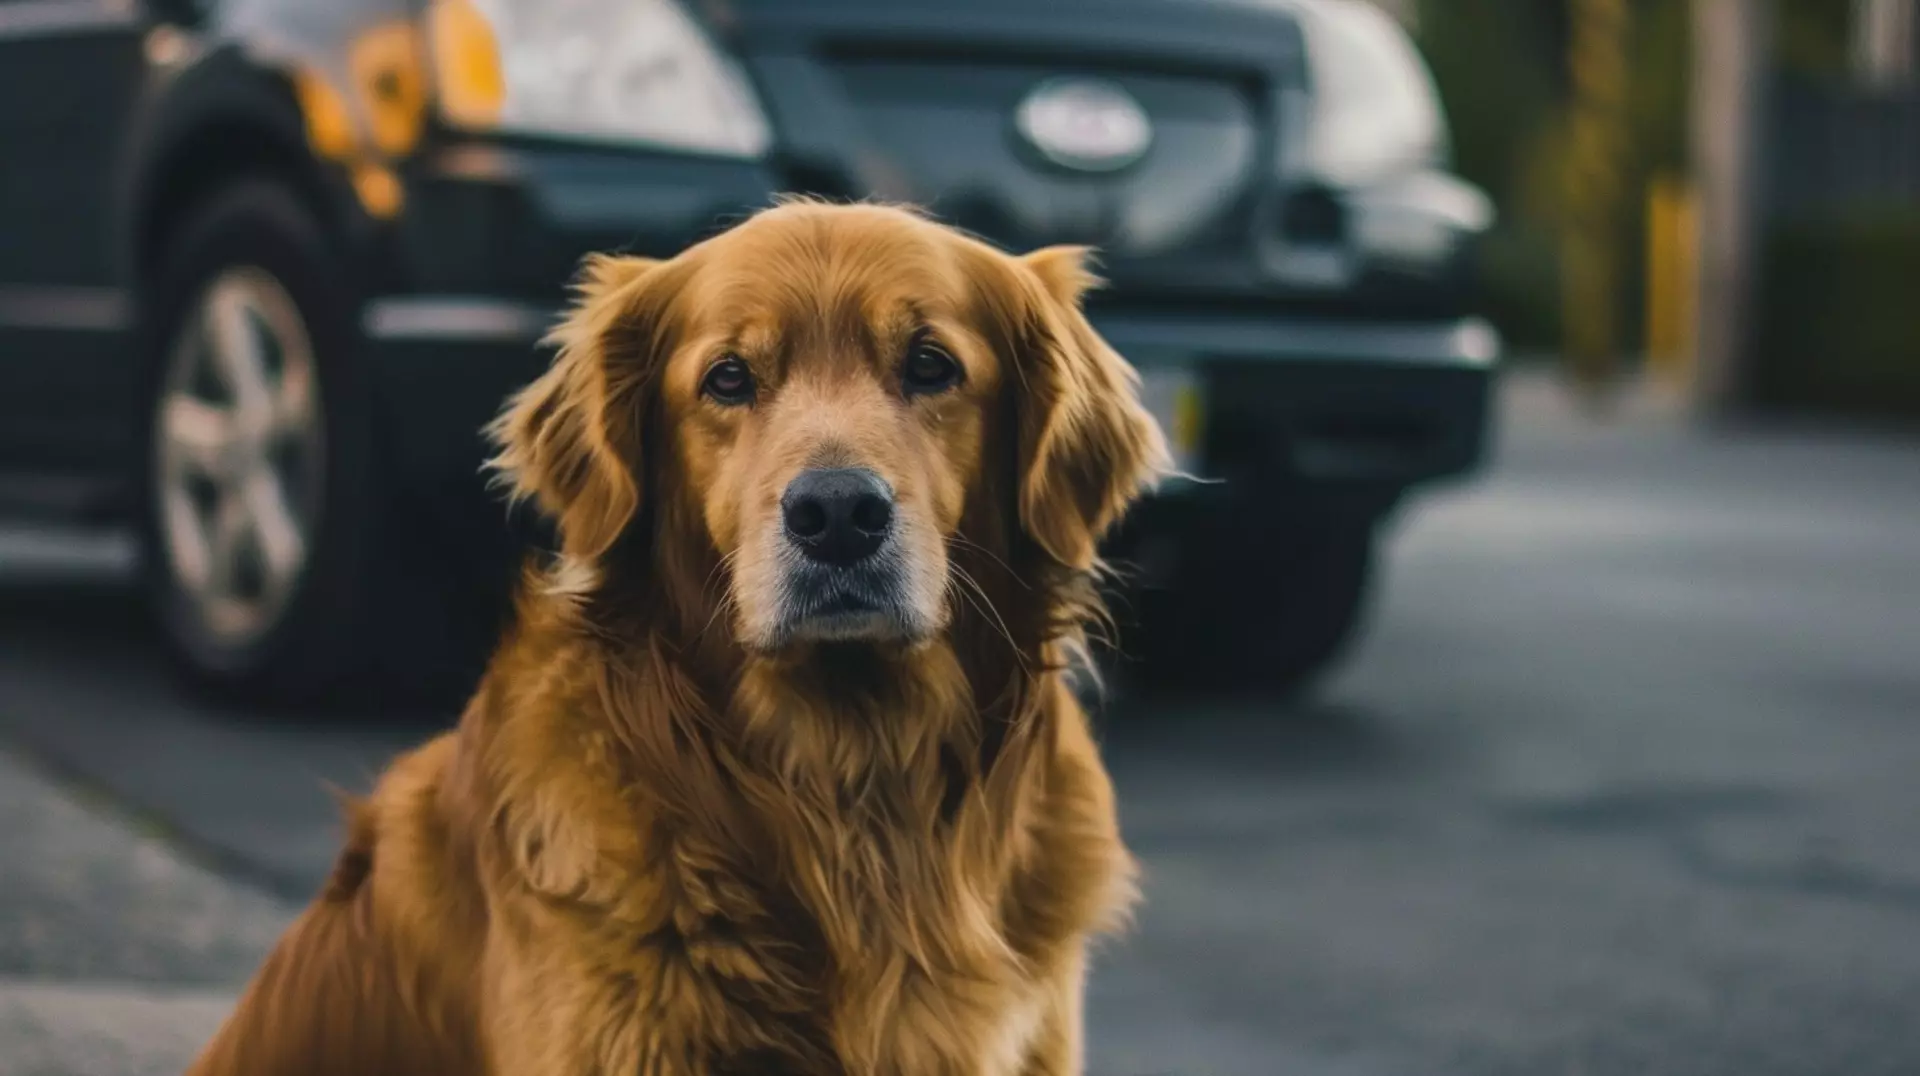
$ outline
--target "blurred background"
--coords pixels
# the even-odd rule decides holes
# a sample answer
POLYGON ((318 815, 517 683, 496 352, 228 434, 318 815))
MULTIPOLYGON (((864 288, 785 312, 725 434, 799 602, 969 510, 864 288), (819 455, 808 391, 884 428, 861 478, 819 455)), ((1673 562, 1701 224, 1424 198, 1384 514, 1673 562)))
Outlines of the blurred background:
POLYGON ((1637 377, 1782 413, 1910 418, 1915 406, 1912 322, 1899 311, 1914 204, 1914 22, 1910 4, 1785 0, 1777 4, 1595 3, 1409 5, 1405 8, 1449 108, 1460 172, 1491 191, 1504 212, 1485 253, 1487 305, 1516 351, 1559 357, 1584 385, 1612 386, 1637 377))
POLYGON ((362 790, 390 755, 451 722, 488 651, 517 558, 551 537, 484 490, 479 425, 548 358, 538 341, 588 250, 670 255, 787 192, 913 202, 1008 249, 1093 243, 1110 286, 1089 301, 1093 322, 1142 372, 1146 398, 1196 483, 1170 483, 1129 522, 1108 553, 1130 569, 1100 728, 1149 900, 1134 933, 1102 954, 1088 1001, 1090 1071, 1098 1074, 1889 1073, 1920 1072, 1920 543, 1920 12, 1915 0, 985 0, 958 7, 909 0, 0 0, 0 1075, 178 1072, 325 871, 339 836, 330 786, 362 790))

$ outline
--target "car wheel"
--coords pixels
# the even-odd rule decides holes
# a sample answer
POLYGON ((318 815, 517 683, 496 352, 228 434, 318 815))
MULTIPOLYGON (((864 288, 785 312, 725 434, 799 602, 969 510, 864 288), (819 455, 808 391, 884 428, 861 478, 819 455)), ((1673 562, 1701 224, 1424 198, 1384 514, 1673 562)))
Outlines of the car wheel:
POLYGON ((1308 524, 1274 528, 1265 535, 1207 533, 1182 535, 1172 566, 1159 583, 1133 598, 1137 628, 1127 648, 1138 658, 1145 687, 1205 693, 1260 693, 1290 698, 1308 689, 1344 656, 1363 622, 1375 571, 1376 526, 1374 518, 1312 518, 1308 524))
POLYGON ((352 679, 366 658, 362 628, 373 614, 369 561, 380 495, 370 481, 370 406, 358 373, 354 303, 318 223, 293 193, 268 182, 248 182, 211 198, 178 230, 144 299, 150 383, 141 473, 143 546, 147 583, 164 641, 180 666, 195 680, 222 693, 276 703, 310 702, 352 679))

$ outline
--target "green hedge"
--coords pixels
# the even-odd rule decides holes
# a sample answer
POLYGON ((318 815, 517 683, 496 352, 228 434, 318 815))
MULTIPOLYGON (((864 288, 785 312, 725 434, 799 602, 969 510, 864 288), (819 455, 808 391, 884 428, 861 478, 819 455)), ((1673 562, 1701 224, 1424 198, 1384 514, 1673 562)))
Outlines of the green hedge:
POLYGON ((1754 401, 1769 408, 1920 419, 1920 208, 1899 207, 1772 227, 1764 247, 1754 350, 1754 401))

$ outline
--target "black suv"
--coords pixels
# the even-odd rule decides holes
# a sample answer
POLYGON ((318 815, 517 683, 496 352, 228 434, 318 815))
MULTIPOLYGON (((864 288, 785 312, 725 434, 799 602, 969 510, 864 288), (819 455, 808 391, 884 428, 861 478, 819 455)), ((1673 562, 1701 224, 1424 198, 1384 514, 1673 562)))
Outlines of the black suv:
POLYGON ((480 425, 547 360, 537 345, 582 254, 603 248, 669 255, 783 192, 918 202, 944 220, 1016 251, 1066 241, 1098 246, 1110 284, 1091 307, 1096 326, 1137 366, 1186 470, 1115 541, 1143 582, 1138 653, 1167 677, 1284 689, 1327 664, 1355 628, 1382 518, 1410 487, 1473 469, 1482 452, 1498 337, 1470 312, 1469 253, 1490 214, 1483 196, 1448 173, 1445 129, 1426 70, 1395 23, 1356 0, 162 0, 0 0, 0 496, 9 510, 134 521, 163 635, 184 666, 211 687, 294 700, 381 668, 466 670, 495 630, 509 557, 528 536, 482 488, 480 425))

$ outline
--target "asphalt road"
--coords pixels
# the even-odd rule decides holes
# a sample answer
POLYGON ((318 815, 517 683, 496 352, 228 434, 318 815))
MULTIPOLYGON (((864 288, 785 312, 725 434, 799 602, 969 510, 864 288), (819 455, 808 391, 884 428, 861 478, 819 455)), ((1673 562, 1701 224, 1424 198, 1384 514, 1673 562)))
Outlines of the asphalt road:
MULTIPOLYGON (((1090 1012, 1094 1070, 1109 1073, 1258 1074, 1913 1074, 1920 1065, 1920 679, 1920 441, 1818 431, 1693 432, 1654 415, 1603 428, 1578 423, 1529 380, 1512 395, 1499 466, 1484 480, 1422 501, 1394 527, 1385 587, 1367 641, 1314 703, 1285 711, 1253 703, 1116 708, 1105 728, 1128 836, 1148 868, 1148 903, 1135 933, 1096 968, 1090 1012)), ((99 789, 222 872, 300 894, 324 866, 334 835, 323 779, 358 788, 389 751, 432 728, 431 715, 354 715, 296 724, 210 710, 182 696, 163 676, 126 597, 107 581, 117 550, 22 532, 0 537, 0 565, 39 564, 0 588, 0 741, 99 789), (47 581, 47 564, 73 566, 70 579, 47 581)))

